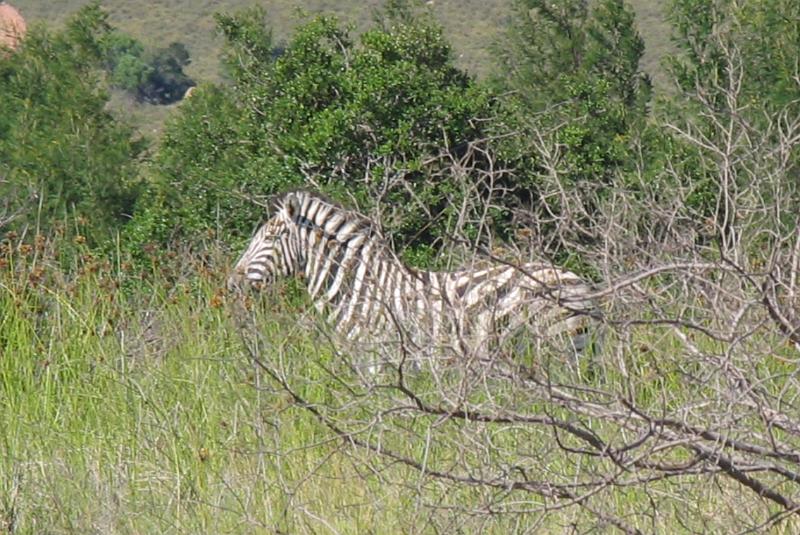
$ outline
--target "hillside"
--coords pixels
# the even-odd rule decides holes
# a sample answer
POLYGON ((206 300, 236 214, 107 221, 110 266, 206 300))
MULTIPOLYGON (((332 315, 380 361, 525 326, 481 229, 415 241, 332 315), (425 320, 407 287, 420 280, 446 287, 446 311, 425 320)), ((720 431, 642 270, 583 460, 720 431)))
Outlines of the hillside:
MULTIPOLYGON (((142 3, 129 0, 105 0, 102 5, 110 12, 112 22, 150 46, 160 46, 173 41, 184 42, 191 53, 192 63, 187 69, 188 74, 197 80, 217 80, 219 76, 219 54, 220 40, 215 34, 214 12, 232 11, 254 5, 252 0, 195 1, 181 0, 166 0, 148 3, 143 10, 142 3)), ((485 2, 478 0, 434 0, 428 3, 434 14, 443 25, 449 40, 453 44, 459 65, 480 77, 488 73, 492 64, 491 46, 500 34, 510 15, 509 0, 485 2)), ((294 26, 308 14, 320 11, 333 13, 353 25, 356 31, 367 27, 382 4, 382 0, 270 0, 260 3, 266 7, 276 40, 286 39, 294 26)), ((653 76, 657 86, 664 86, 665 80, 658 61, 669 49, 669 29, 664 19, 663 4, 654 0, 632 0, 632 4, 638 15, 640 32, 648 45, 643 67, 653 76)), ((58 24, 88 1, 84 0, 67 0, 56 3, 39 0, 18 0, 15 4, 30 23, 41 21, 58 24)), ((136 105, 117 95, 115 103, 134 112, 142 123, 156 127, 166 110, 136 105)))
MULTIPOLYGON (((203 79, 217 77, 217 54, 219 42, 214 35, 213 13, 221 11, 230 11, 253 5, 253 0, 234 0, 190 2, 186 0, 167 0, 151 3, 143 10, 140 3, 129 0, 105 0, 102 5, 111 13, 113 22, 148 43, 155 44, 176 40, 187 43, 195 62, 190 74, 203 79)), ((478 0, 433 0, 430 4, 434 13, 443 24, 463 66, 479 75, 485 73, 491 65, 490 46, 509 16, 509 1, 482 2, 478 0)), ((374 12, 381 4, 381 0, 344 0, 335 2, 330 0, 270 0, 260 3, 265 6, 273 21, 273 28, 278 39, 285 38, 302 15, 300 9, 310 13, 320 11, 331 12, 361 28, 370 23, 374 12)), ((632 0, 631 4, 639 17, 640 30, 649 50, 646 62, 650 74, 658 74, 658 59, 669 47, 669 33, 662 11, 663 3, 652 0, 632 0)), ((55 3, 38 0, 18 0, 15 4, 29 21, 59 22, 85 4, 88 0, 67 0, 55 3)))

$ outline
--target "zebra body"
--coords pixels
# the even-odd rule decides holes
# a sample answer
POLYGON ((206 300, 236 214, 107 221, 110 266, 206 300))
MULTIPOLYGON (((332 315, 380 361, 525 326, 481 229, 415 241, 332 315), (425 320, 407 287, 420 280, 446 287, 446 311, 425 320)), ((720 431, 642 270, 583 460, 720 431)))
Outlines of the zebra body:
POLYGON ((533 326, 536 336, 546 337, 570 333, 573 349, 580 352, 586 344, 585 330, 595 313, 594 303, 586 296, 592 291, 576 274, 541 263, 528 263, 518 266, 496 263, 486 267, 448 272, 422 271, 404 265, 379 236, 368 219, 308 192, 286 193, 280 200, 276 214, 260 227, 236 265, 229 281, 229 287, 237 288, 243 283, 259 286, 272 283, 278 278, 299 275, 303 280, 316 307, 340 333, 351 340, 368 339, 380 343, 393 341, 411 344, 430 353, 432 348, 449 349, 458 353, 484 351, 490 343, 502 342, 524 325, 533 326))

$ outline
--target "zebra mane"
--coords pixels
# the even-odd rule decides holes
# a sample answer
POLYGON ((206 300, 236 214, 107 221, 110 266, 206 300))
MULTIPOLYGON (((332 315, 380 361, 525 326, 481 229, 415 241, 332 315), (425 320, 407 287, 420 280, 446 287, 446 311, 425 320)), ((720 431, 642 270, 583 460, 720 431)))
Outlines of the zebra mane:
POLYGON ((299 188, 297 189, 291 189, 276 193, 270 196, 267 201, 267 205, 271 212, 282 209, 287 201, 291 197, 296 197, 306 195, 331 205, 344 209, 344 207, 327 195, 316 191, 299 188))
MULTIPOLYGON (((383 237, 373 220, 357 211, 349 209, 325 195, 314 191, 299 189, 284 192, 274 199, 274 211, 284 211, 290 216, 290 206, 293 201, 301 204, 301 199, 305 196, 309 197, 314 201, 322 203, 331 207, 332 209, 328 216, 329 217, 335 214, 340 215, 348 220, 357 222, 360 231, 364 232, 369 236, 383 240, 383 237)), ((303 221, 297 221, 295 217, 291 217, 296 224, 305 224, 312 228, 319 228, 315 222, 307 219, 303 221)))

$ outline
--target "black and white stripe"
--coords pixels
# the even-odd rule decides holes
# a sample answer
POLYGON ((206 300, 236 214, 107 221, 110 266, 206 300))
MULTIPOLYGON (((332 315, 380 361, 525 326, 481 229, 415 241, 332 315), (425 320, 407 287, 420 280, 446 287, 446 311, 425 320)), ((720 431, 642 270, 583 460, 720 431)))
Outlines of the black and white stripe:
POLYGON ((309 192, 286 193, 279 201, 276 213, 258 229, 247 249, 237 263, 228 285, 237 288, 245 282, 257 287, 297 274, 303 280, 316 307, 338 331, 349 339, 396 340, 399 332, 406 334, 405 341, 430 352, 431 348, 451 348, 459 352, 485 350, 491 344, 501 342, 524 326, 530 326, 531 336, 542 338, 566 335, 575 351, 582 351, 590 338, 587 334, 597 312, 592 300, 587 298, 592 289, 574 273, 540 263, 526 263, 518 266, 496 263, 480 268, 448 272, 420 271, 404 265, 389 248, 368 219, 309 192))

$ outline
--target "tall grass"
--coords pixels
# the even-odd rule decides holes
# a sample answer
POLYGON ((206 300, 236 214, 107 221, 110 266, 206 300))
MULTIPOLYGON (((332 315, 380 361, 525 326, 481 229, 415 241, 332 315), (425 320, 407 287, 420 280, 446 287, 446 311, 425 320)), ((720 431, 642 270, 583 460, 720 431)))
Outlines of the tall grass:
MULTIPOLYGON (((81 239, 12 238, 3 242, 0 259, 0 533, 311 533, 560 532, 597 526, 597 519, 576 507, 559 508, 559 503, 517 491, 448 484, 344 442, 251 362, 222 286, 226 254, 151 256, 148 269, 134 269, 118 254, 107 258, 85 248, 81 239)), ((394 394, 389 390, 344 390, 329 371, 346 370, 341 357, 331 350, 293 299, 277 295, 250 304, 263 342, 258 354, 291 380, 302 397, 325 414, 334 415, 356 435, 435 466, 472 465, 478 477, 513 469, 508 459, 521 459, 533 480, 607 471, 607 459, 585 464, 568 459, 547 432, 521 426, 495 426, 387 411, 377 423, 377 409, 394 394), (459 445, 480 444, 473 454, 459 445)), ((648 533, 735 529, 735 514, 719 514, 731 504, 752 505, 758 501, 728 481, 679 479, 602 494, 603 506, 648 533)), ((680 395, 680 376, 652 372, 653 360, 643 352, 626 354, 628 371, 641 379, 636 395, 643 407, 666 391, 680 395)), ((492 402, 532 413, 554 411, 544 405, 525 405, 520 390, 488 389, 492 402)), ((440 387, 422 374, 409 380, 420 395, 434 400, 440 387)), ((625 382, 625 378, 610 361, 598 382, 625 382)), ((611 432, 598 422, 593 430, 599 434, 611 432)), ((657 364, 662 372, 671 365, 663 360, 657 364)))
MULTIPOLYGON (((313 523, 314 511, 341 505, 328 502, 332 492, 345 502, 354 500, 360 492, 346 483, 347 464, 330 458, 324 447, 309 447, 322 438, 308 417, 294 410, 282 396, 259 390, 257 374, 244 358, 236 333, 223 307, 218 274, 198 261, 192 264, 193 276, 184 278, 154 263, 150 275, 134 275, 124 263, 105 261, 80 246, 66 245, 75 252, 69 270, 62 269, 58 243, 39 238, 34 246, 5 241, 0 279, 0 532, 29 533, 187 533, 297 531, 295 505, 307 511, 307 520, 313 523), (327 489, 306 481, 310 470, 326 459, 327 489), (297 495, 286 496, 276 490, 275 480, 296 481, 297 495)), ((368 526, 369 513, 357 507, 340 520, 355 533, 368 526)))
MULTIPOLYGON (((107 259, 82 246, 82 238, 67 242, 36 237, 30 244, 14 236, 4 241, 0 255, 0 523, 0 533, 292 533, 301 532, 384 533, 424 531, 431 523, 419 506, 418 485, 385 485, 419 478, 401 467, 369 475, 369 461, 359 451, 348 448, 284 393, 274 389, 247 358, 223 292, 221 261, 203 257, 150 258, 150 269, 134 270, 118 257, 107 259)), ((279 310, 292 304, 284 300, 260 307, 259 324, 265 338, 289 350, 291 371, 309 380, 302 395, 322 402, 329 397, 317 363, 331 359, 296 321, 296 314, 279 310), (301 358, 312 351, 319 359, 311 361, 301 358)), ((435 500, 443 492, 434 484, 425 498, 435 500)))

